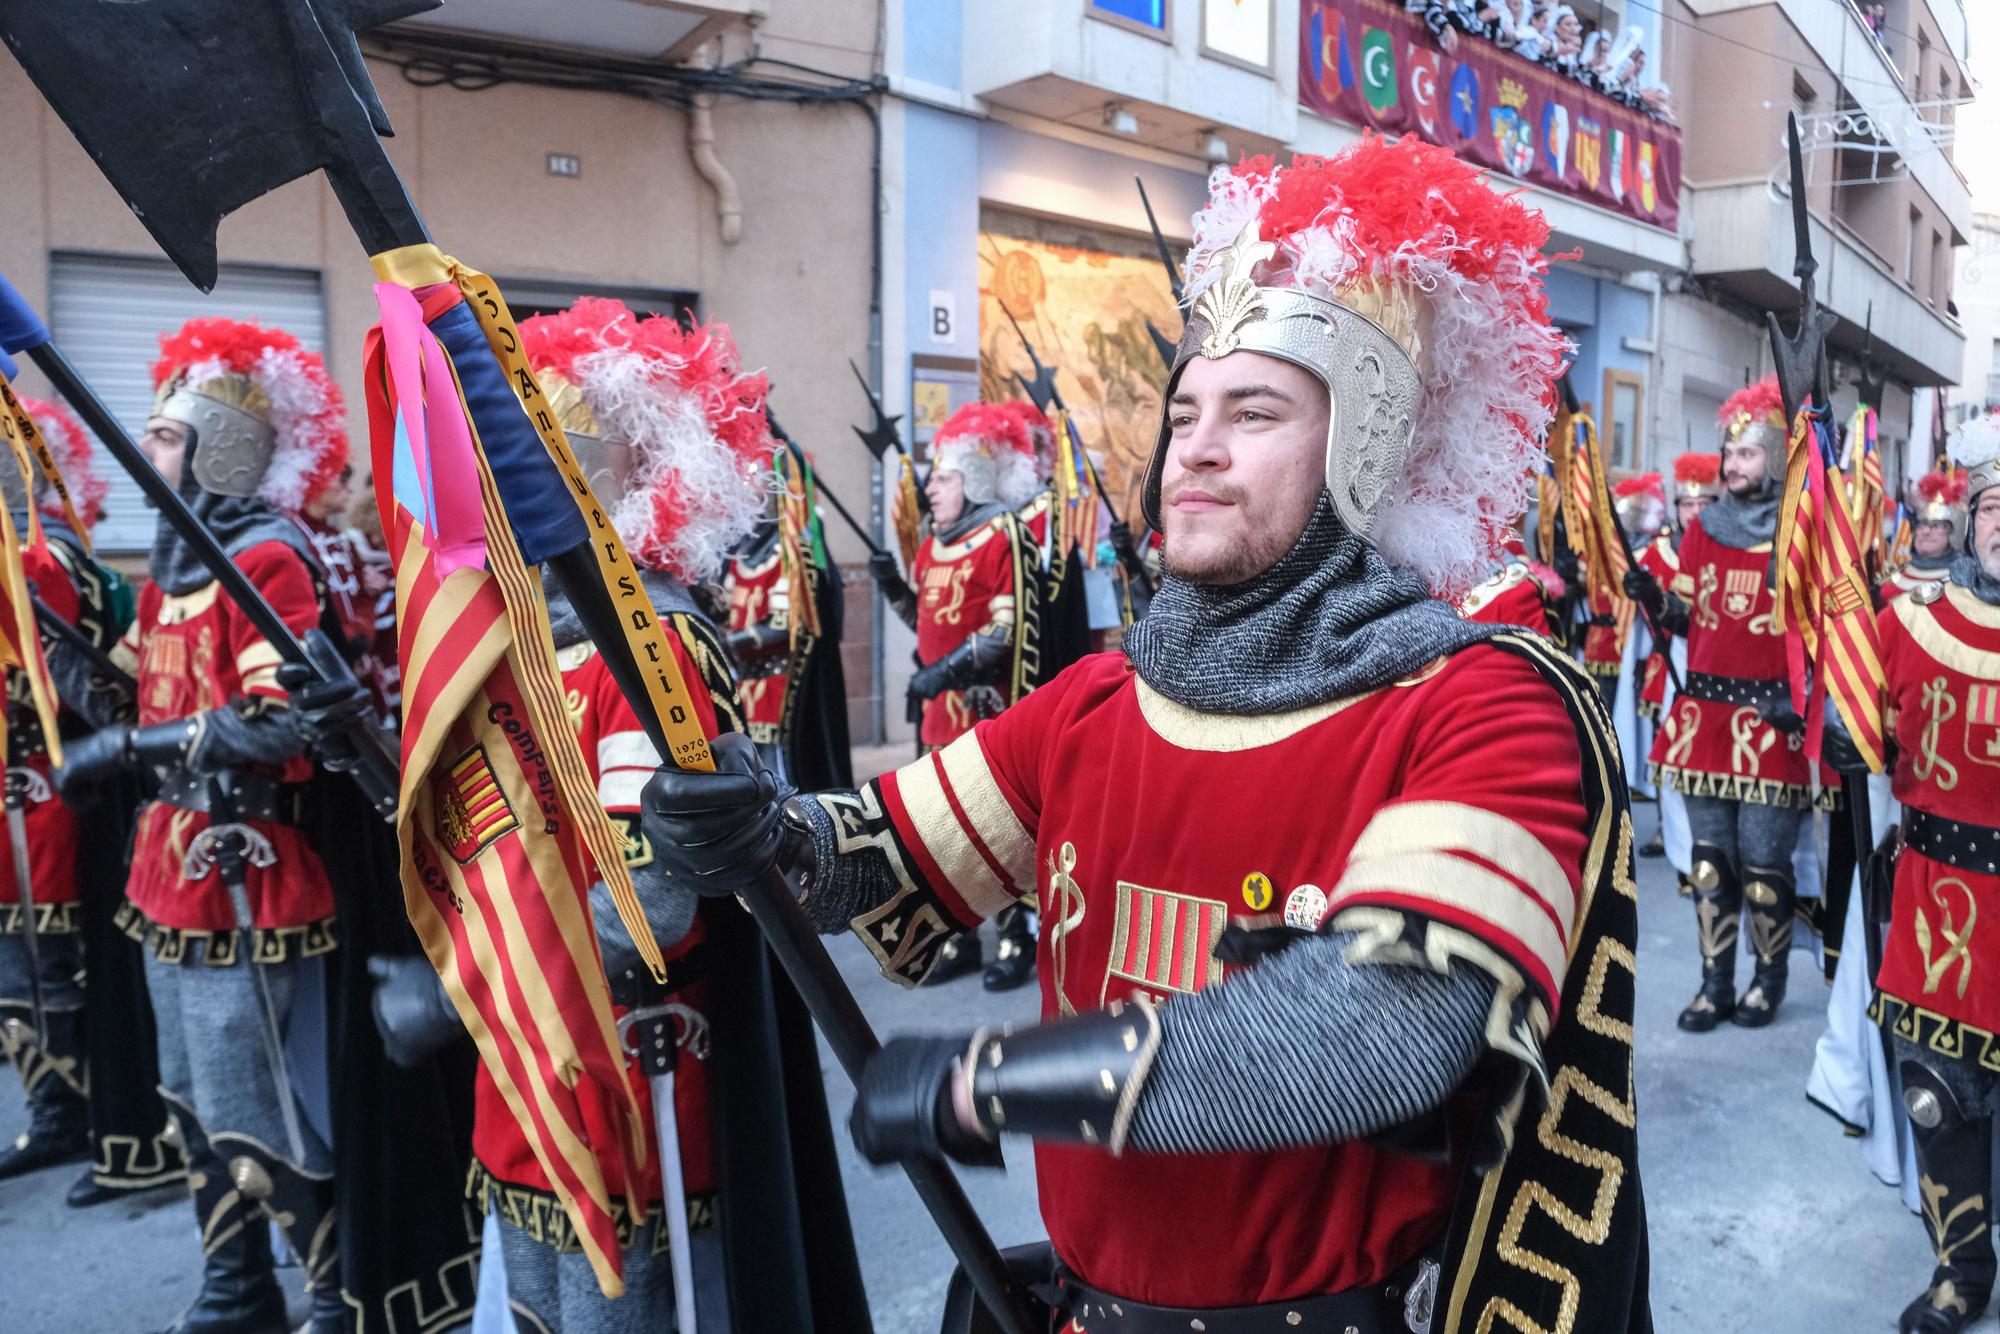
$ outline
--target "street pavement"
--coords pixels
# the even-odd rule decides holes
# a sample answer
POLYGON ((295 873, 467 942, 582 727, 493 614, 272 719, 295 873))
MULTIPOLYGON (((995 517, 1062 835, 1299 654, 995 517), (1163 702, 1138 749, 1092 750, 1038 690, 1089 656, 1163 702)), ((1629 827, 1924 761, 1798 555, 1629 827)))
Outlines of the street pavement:
MULTIPOLYGON (((1693 913, 1677 896, 1663 860, 1640 860, 1641 918, 1638 981, 1637 1099, 1652 1248, 1652 1299, 1660 1334, 1862 1334, 1895 1329, 1895 1315, 1927 1278, 1931 1258, 1919 1222, 1866 1169, 1838 1125, 1804 1098, 1803 1085, 1823 1023, 1824 992, 1804 953, 1795 953, 1792 993, 1773 1028, 1691 1036, 1673 1026, 1696 976, 1693 913)), ((0 1184, 0 1327, 11 1334, 121 1334, 162 1327, 192 1293, 199 1265, 191 1211, 182 1193, 72 1212, 61 1201, 76 1169, 63 1168, 0 1184)), ((846 1154, 846 1181, 878 1332, 924 1334, 934 1329, 950 1257, 899 1173, 872 1170, 846 1154)), ((1035 990, 990 997, 974 978, 910 993, 882 981, 857 941, 832 941, 836 958, 879 1031, 966 1031, 982 1024, 1034 1016, 1035 990)), ((1009 1171, 965 1174, 968 1192, 1003 1246, 1039 1236, 1031 1161, 1018 1142, 1008 1143, 1009 1171)), ((0 1080, 0 1137, 11 1139, 25 1123, 18 1083, 0 1080)), ((844 1122, 852 1088, 827 1056, 829 1102, 844 1122)), ((1191 1226, 1229 1227, 1227 1213, 1191 1213, 1191 1226)), ((1652 831, 1652 809, 1636 813, 1641 839, 1652 831)), ((1988 1334, 2000 1327, 1990 1314, 1974 1328, 1988 1334)), ((1133 1201, 1126 1208, 1160 1208, 1160 1201, 1133 1201)), ((1105 1226, 1116 1226, 1116 1207, 1107 1207, 1105 1226)))

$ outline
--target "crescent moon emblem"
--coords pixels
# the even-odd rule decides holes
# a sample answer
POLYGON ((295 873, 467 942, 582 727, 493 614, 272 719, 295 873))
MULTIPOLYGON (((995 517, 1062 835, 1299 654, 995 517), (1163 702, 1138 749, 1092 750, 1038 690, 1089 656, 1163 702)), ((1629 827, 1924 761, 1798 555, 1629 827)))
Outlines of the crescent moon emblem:
POLYGON ((1369 83, 1379 86, 1388 81, 1387 75, 1379 70, 1377 64, 1378 59, 1387 60, 1387 51, 1382 47, 1376 46, 1369 49, 1364 58, 1365 75, 1369 83))

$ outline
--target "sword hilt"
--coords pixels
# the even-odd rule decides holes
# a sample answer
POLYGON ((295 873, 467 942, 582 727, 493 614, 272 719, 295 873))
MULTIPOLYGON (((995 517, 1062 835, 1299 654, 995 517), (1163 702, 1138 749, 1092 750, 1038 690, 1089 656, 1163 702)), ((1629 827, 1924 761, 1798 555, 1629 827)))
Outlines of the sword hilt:
POLYGON ((709 1049, 709 1022, 700 1012, 682 1003, 666 1002, 630 1010, 615 1021, 621 1048, 640 1065, 642 1072, 650 1079, 674 1073, 679 1050, 685 1048, 693 1059, 706 1061, 709 1049))

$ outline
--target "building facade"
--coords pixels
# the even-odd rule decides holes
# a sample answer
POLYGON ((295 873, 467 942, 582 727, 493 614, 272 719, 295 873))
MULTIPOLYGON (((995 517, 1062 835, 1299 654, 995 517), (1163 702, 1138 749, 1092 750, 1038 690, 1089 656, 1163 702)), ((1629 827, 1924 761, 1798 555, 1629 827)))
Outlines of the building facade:
MULTIPOLYGON (((875 366, 881 285, 875 253, 877 0, 572 0, 560 6, 454 0, 433 14, 366 39, 369 70, 397 132, 387 147, 440 246, 497 278, 518 315, 561 306, 585 292, 621 297, 639 311, 692 310, 730 325, 747 366, 769 368, 774 414, 817 459, 827 486, 865 511, 872 463, 848 430, 867 410, 846 363, 875 366), (683 64, 723 73, 703 94, 673 74, 683 64)), ((346 398, 357 475, 368 471, 361 374, 362 339, 376 318, 369 265, 322 177, 300 180, 246 206, 221 226, 222 282, 205 298, 173 270, 27 79, 0 55, 0 174, 19 187, 0 193, 0 268, 48 315, 55 333, 136 436, 152 403, 147 371, 158 334, 199 313, 227 314, 285 326, 325 357, 346 398)), ((154 521, 135 488, 120 478, 99 538, 116 560, 141 568, 154 521)), ((875 724, 874 657, 864 632, 849 642, 848 678, 858 735, 875 724)), ((866 551, 830 514, 829 537, 839 560, 858 567, 866 551)), ((865 580, 853 585, 856 624, 865 632, 871 595, 865 580)), ((24 372, 23 389, 43 393, 40 377, 24 372)))

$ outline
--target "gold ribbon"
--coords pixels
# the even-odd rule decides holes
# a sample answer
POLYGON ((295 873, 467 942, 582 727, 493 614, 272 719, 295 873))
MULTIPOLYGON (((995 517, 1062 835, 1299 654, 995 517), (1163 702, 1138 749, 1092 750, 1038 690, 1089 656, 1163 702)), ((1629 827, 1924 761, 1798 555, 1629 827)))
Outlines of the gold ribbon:
MULTIPOLYGON (((87 554, 93 550, 91 535, 81 520, 59 468, 42 434, 7 382, 0 380, 0 436, 5 436, 14 451, 23 475, 24 495, 33 497, 24 451, 32 454, 43 477, 58 495, 68 524, 87 554)), ((28 508, 34 540, 41 541, 39 518, 31 503, 28 508)))

